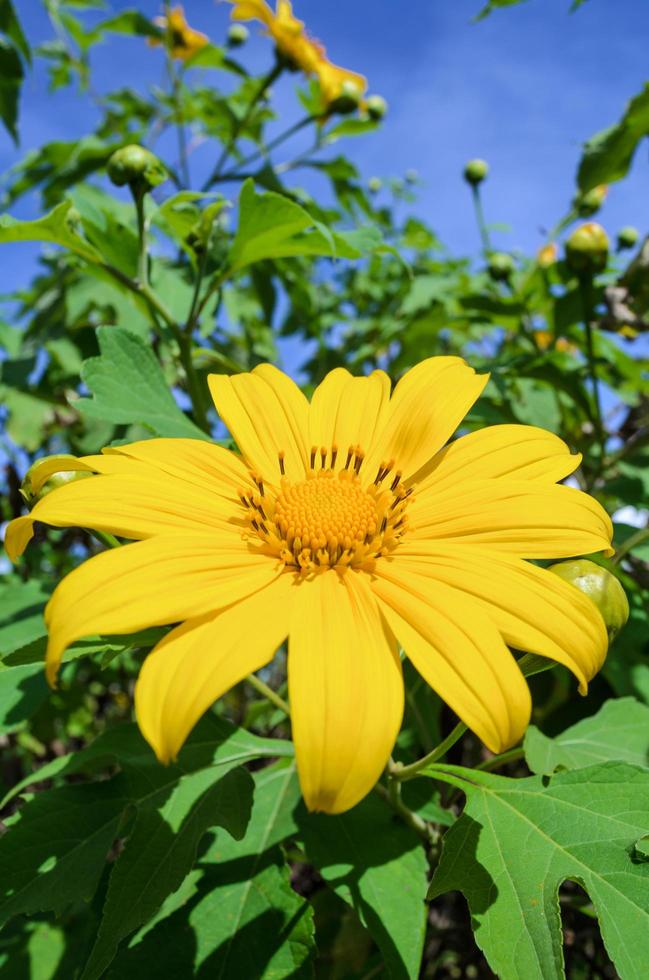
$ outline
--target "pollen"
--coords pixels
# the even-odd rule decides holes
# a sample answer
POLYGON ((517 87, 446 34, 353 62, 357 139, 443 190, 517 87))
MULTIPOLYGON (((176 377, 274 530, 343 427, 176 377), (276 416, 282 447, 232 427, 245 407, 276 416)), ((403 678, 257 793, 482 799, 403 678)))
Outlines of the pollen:
POLYGON ((302 481, 291 481, 286 477, 283 452, 278 453, 279 487, 273 490, 271 481, 265 485, 259 474, 251 474, 260 494, 240 493, 241 502, 248 512, 246 536, 251 543, 258 542, 277 556, 284 564, 305 572, 331 567, 371 567, 372 563, 395 548, 407 527, 406 511, 413 490, 405 488, 393 461, 382 464, 373 482, 369 486, 360 475, 364 454, 360 446, 349 447, 343 467, 344 455, 339 456, 337 447, 312 447, 308 470, 302 481))

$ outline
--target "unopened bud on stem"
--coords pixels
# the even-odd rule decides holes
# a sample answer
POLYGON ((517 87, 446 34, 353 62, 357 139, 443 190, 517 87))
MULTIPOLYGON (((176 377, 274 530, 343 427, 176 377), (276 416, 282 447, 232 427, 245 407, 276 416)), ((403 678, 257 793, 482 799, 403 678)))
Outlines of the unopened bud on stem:
POLYGON ((619 581, 611 572, 589 560, 581 559, 552 564, 549 570, 574 586, 591 599, 599 610, 606 625, 610 643, 612 643, 616 635, 627 622, 629 615, 629 604, 623 588, 619 581))
POLYGON ((485 180, 489 172, 489 165, 485 160, 477 158, 469 161, 466 165, 463 172, 464 179, 472 186, 477 186, 485 180))

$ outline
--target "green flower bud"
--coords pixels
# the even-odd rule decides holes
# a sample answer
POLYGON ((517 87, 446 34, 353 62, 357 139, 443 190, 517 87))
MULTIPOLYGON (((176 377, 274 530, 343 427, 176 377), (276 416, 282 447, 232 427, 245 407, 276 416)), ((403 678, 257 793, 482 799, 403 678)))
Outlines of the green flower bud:
POLYGON ((378 193, 382 189, 383 183, 381 178, 375 176, 370 178, 368 182, 368 186, 369 190, 373 193, 378 193))
POLYGON ((565 251, 567 263, 574 272, 592 274, 603 270, 607 264, 609 248, 609 239, 602 226, 594 222, 589 222, 580 226, 570 235, 565 244, 565 251))
POLYGON ((599 185, 587 192, 576 196, 573 202, 573 206, 580 217, 588 217, 595 214, 601 208, 608 193, 608 189, 607 185, 599 185))
POLYGON ((629 615, 629 604, 623 588, 619 581, 611 572, 589 560, 579 559, 550 565, 549 570, 574 586, 591 599, 600 611, 606 626, 610 643, 627 622, 629 615))
POLYGON ((499 252, 489 255, 487 268, 490 276, 494 281, 508 281, 511 277, 515 270, 515 262, 510 254, 499 252))
POLYGON ((31 466, 25 475, 20 488, 21 496, 30 507, 53 490, 75 480, 92 475, 86 466, 83 470, 76 457, 69 454, 56 454, 38 460, 31 466), (60 463, 61 469, 57 471, 56 466, 60 463))
POLYGON ((115 151, 108 160, 107 170, 110 180, 117 186, 129 185, 133 188, 146 192, 167 179, 167 172, 160 160, 150 151, 143 147, 136 144, 130 144, 115 151))
POLYGON ((340 93, 329 105, 328 112, 344 115, 349 114, 358 110, 361 104, 362 93, 358 86, 351 80, 345 80, 341 86, 340 93))
POLYGON ((415 169, 412 168, 407 170, 405 174, 405 178, 406 182, 410 184, 414 184, 418 183, 419 179, 419 172, 415 169))
POLYGON ((620 250, 633 248, 639 240, 639 232, 634 226, 625 226, 618 232, 617 239, 617 246, 620 250))
POLYGON ((472 186, 477 186, 485 180, 489 172, 489 165, 485 160, 477 158, 469 161, 466 165, 463 172, 464 179, 472 186))
POLYGON ((249 30, 242 24, 232 24, 229 28, 227 36, 227 43, 229 47, 235 48, 245 44, 249 37, 249 30))
POLYGON ((375 121, 380 121, 386 116, 388 109, 388 103, 381 95, 370 95, 365 102, 365 108, 370 118, 375 121))
POLYGON ((188 245, 198 254, 202 253, 208 246, 212 232, 220 214, 227 205, 226 200, 221 200, 212 203, 204 209, 199 220, 193 225, 188 234, 186 240, 188 245))

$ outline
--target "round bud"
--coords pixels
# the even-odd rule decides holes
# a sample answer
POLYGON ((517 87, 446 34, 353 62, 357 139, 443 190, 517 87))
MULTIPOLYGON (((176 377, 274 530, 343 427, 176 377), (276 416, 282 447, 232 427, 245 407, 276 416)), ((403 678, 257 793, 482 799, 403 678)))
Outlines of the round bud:
POLYGON ((419 179, 419 172, 415 169, 412 168, 407 170, 405 174, 405 178, 406 182, 410 184, 414 184, 418 183, 419 179))
POLYGON ((587 192, 579 195, 574 199, 573 204, 577 212, 580 217, 588 217, 595 214, 601 208, 608 193, 608 187, 605 185, 598 185, 587 192))
POLYGON ((375 121, 380 121, 386 116, 388 109, 388 103, 381 95, 370 95, 365 103, 365 109, 370 118, 375 121))
POLYGON ((489 255, 487 268, 490 276, 494 281, 508 281, 511 277, 515 270, 515 263, 511 255, 507 253, 496 252, 489 255))
POLYGON ((593 274, 602 270, 606 267, 609 249, 609 239, 602 226, 594 222, 588 222, 575 229, 565 243, 565 250, 567 263, 574 272, 593 274))
POLYGON ((380 177, 373 176, 368 181, 368 186, 369 190, 373 193, 378 193, 382 189, 383 183, 380 177))
POLYGON ((639 232, 634 226, 625 226, 618 232, 617 239, 617 246, 620 250, 633 248, 639 240, 639 232))
POLYGON ((548 268, 557 262, 558 248, 555 242, 550 242, 539 249, 537 253, 537 263, 542 268, 548 268))
POLYGON ((249 31, 244 24, 234 24, 230 25, 227 36, 227 45, 232 48, 239 47, 246 43, 249 37, 249 31))
POLYGON ((610 644, 629 618, 629 604, 623 588, 619 581, 611 572, 589 560, 579 559, 550 565, 549 570, 577 588, 592 600, 599 610, 606 625, 610 644))
POLYGON ((329 112, 344 115, 349 114, 360 108, 362 93, 359 87, 352 81, 348 79, 342 83, 339 95, 329 104, 329 112))
POLYGON ((75 480, 87 477, 91 475, 87 466, 82 469, 77 457, 67 454, 56 454, 40 458, 30 467, 22 481, 20 492, 23 498, 30 507, 53 490, 75 480))
POLYGON ((485 180, 489 172, 489 165, 485 160, 477 158, 469 161, 466 165, 463 172, 464 179, 472 186, 477 186, 485 180))
POLYGON ((117 186, 123 186, 127 184, 132 187, 145 192, 156 186, 167 179, 167 173, 162 163, 152 152, 137 144, 130 144, 115 151, 108 160, 107 170, 110 180, 117 186))

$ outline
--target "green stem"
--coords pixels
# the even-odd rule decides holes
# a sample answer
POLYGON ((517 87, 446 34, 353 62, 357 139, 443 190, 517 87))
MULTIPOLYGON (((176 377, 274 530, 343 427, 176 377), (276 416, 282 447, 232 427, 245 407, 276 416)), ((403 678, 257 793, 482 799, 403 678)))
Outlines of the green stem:
POLYGON ((628 538, 617 550, 615 555, 612 560, 612 564, 616 565, 620 563, 622 559, 638 545, 649 540, 649 528, 642 528, 628 538))
POLYGON ((395 762, 390 769, 390 775, 392 779, 401 782, 416 777, 425 768, 441 759, 447 752, 464 734, 467 730, 467 726, 460 721, 446 738, 430 752, 412 764, 404 765, 395 762))
POLYGON ((198 270, 189 311, 184 329, 185 333, 190 335, 196 322, 197 317, 196 315, 198 307, 200 292, 206 269, 210 243, 209 238, 205 244, 199 261, 198 270))
POLYGON ((108 548, 116 548, 121 546, 121 544, 116 537, 109 533, 96 530, 93 530, 89 532, 98 540, 108 548))
POLYGON ((599 447, 598 473, 601 470, 604 458, 606 437, 602 417, 595 358, 592 325, 591 321, 593 314, 591 291, 591 280, 580 276, 579 284, 582 306, 583 322, 585 335, 588 370, 592 390, 593 416, 599 447))
POLYGON ((482 243, 483 251, 486 257, 491 251, 491 244, 488 229, 485 220, 480 190, 478 185, 472 185, 471 189, 477 223, 482 243))
POLYGON ((278 60, 269 72, 262 78, 260 83, 253 95, 244 114, 235 125, 229 140, 224 146, 211 174, 203 186, 202 190, 206 191, 218 181, 225 165, 233 150, 240 135, 249 121, 257 105, 270 85, 277 79, 284 69, 284 64, 278 60))
POLYGON ((486 771, 490 771, 504 765, 521 758, 524 756, 524 750, 521 745, 499 754, 475 766, 475 770, 486 771))
POLYGON ((272 703, 287 716, 290 717, 290 708, 287 702, 263 681, 254 674, 248 674, 246 679, 260 694, 272 703))
POLYGON ((207 414, 207 406, 202 385, 192 359, 192 336, 181 331, 177 337, 179 345, 181 362, 185 371, 188 391, 192 402, 193 411, 197 424, 207 433, 211 432, 207 414))
POLYGON ((389 778, 387 789, 379 783, 374 787, 376 791, 402 820, 408 826, 428 845, 435 843, 435 830, 420 817, 408 808, 401 798, 401 786, 394 778, 389 778))
MULTIPOLYGON (((274 149, 280 145, 317 118, 312 115, 307 115, 272 140, 262 150, 257 150, 239 162, 237 169, 238 172, 241 168, 246 167, 269 154, 274 149)), ((219 176, 217 181, 222 181, 234 179, 239 175, 233 170, 219 176)), ((309 154, 313 149, 312 147, 309 154)))
POLYGON ((181 189, 190 187, 190 179, 187 148, 186 138, 180 93, 180 80, 174 66, 171 50, 173 38, 169 25, 170 21, 171 6, 169 0, 165 0, 164 9, 167 22, 167 29, 165 43, 166 66, 171 86, 171 95, 174 111, 178 143, 180 179, 181 189))
POLYGON ((147 224, 145 212, 145 193, 138 189, 131 187, 136 210, 139 248, 138 253, 137 280, 141 288, 148 288, 148 243, 147 224))

